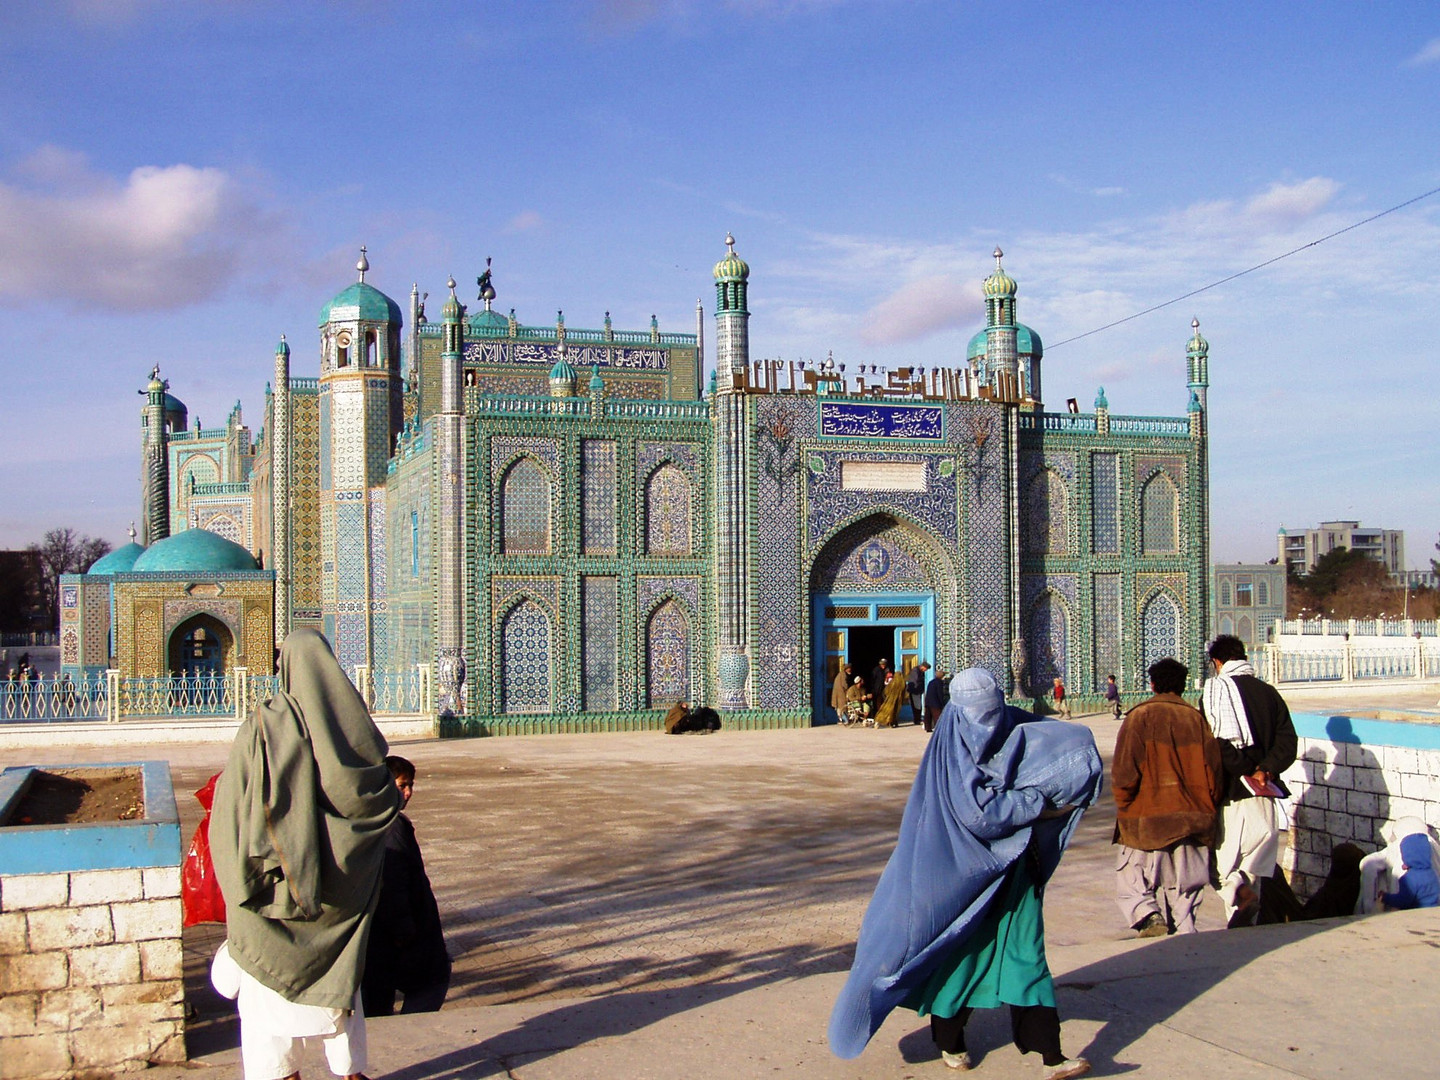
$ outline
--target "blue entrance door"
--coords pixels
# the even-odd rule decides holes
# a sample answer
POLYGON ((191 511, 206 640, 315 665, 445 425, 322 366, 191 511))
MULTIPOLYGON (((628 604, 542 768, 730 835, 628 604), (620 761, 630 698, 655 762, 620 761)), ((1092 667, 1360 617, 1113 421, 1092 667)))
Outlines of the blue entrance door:
POLYGON ((816 598, 811 622, 816 629, 815 650, 814 724, 835 723, 837 718, 830 704, 833 685, 844 664, 851 665, 853 673, 869 683, 873 670, 881 658, 903 678, 915 664, 931 660, 934 646, 934 594, 897 593, 893 594, 832 594, 816 598))

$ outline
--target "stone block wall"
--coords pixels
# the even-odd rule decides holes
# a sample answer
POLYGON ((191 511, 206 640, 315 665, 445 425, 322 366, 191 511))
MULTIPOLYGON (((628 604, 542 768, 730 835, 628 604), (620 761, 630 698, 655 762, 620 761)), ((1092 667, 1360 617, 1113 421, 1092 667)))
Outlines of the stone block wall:
POLYGON ((1381 828, 1400 818, 1417 817, 1433 828, 1440 828, 1440 725, 1334 716, 1298 714, 1294 717, 1299 743, 1296 763, 1282 777, 1294 797, 1289 805, 1293 820, 1282 864, 1297 894, 1306 898, 1318 889, 1329 869, 1331 847, 1342 842, 1353 842, 1369 853, 1385 846, 1381 828))
POLYGON ((111 1072, 145 1068, 147 1063, 184 1061, 180 875, 178 866, 0 875, 0 1080, 34 1080, 105 1075, 111 1072))

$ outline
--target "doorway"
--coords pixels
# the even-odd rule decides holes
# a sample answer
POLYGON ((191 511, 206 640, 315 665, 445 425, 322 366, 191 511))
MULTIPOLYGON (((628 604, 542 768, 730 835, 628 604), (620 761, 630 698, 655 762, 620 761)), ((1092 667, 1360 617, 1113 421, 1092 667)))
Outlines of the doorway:
POLYGON ((867 686, 878 661, 883 657, 902 678, 933 651, 934 595, 884 594, 859 597, 833 595, 816 597, 814 616, 816 631, 816 669, 815 706, 812 722, 817 725, 835 723, 837 719, 830 703, 834 682, 843 664, 851 664, 852 674, 863 678, 867 686))
POLYGON ((182 677, 220 675, 226 671, 228 654, 233 644, 233 638, 227 627, 212 616, 198 614, 175 629, 172 635, 168 657, 170 670, 182 677))

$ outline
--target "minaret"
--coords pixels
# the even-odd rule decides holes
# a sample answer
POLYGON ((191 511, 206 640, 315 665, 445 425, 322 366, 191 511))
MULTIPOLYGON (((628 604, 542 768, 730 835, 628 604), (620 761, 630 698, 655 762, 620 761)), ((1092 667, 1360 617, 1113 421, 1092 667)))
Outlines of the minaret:
POLYGON ((320 506, 322 582, 321 608, 324 629, 343 668, 374 665, 372 629, 384 602, 383 575, 375 572, 383 555, 384 502, 387 467, 403 417, 400 392, 400 335, 404 318, 396 302, 364 281, 370 265, 364 247, 356 266, 360 278, 328 303, 321 316, 322 357, 319 381, 320 441, 321 445, 320 506))
POLYGON ((292 526, 291 461, 292 422, 290 383, 290 349, 282 333, 275 355, 270 421, 272 509, 271 563, 275 573, 274 640, 277 649, 289 632, 293 603, 292 587, 293 581, 291 553, 292 526))
MULTIPOLYGON (((437 711, 459 713, 461 701, 460 690, 465 678, 464 647, 464 499, 465 477, 463 381, 462 365, 465 309, 456 296, 453 276, 446 283, 451 293, 444 303, 442 315, 441 393, 440 406, 434 418, 439 470, 438 512, 436 520, 435 561, 437 607, 435 629, 435 703, 437 711)), ((481 289, 495 295, 486 279, 481 289)))
POLYGON ((1198 317, 1192 319, 1192 337, 1187 343, 1187 384, 1191 392, 1198 400, 1202 414, 1208 407, 1207 397, 1208 385, 1208 341, 1200 334, 1198 317))
POLYGON ((986 334, 987 363, 995 396, 999 400, 1014 400, 1018 398, 1018 377, 1015 314, 1016 281, 1002 268, 1003 251, 997 246, 993 253, 996 263, 995 271, 985 279, 983 286, 986 304, 987 321, 986 334))
POLYGON ((726 234, 727 255, 714 267, 717 297, 716 318, 716 353, 717 391, 712 401, 712 416, 715 427, 716 481, 716 566, 718 626, 718 700, 722 710, 743 710, 750 706, 749 678, 750 672, 749 641, 750 620, 749 565, 749 484, 750 440, 747 397, 740 376, 749 369, 747 292, 749 268, 734 251, 734 237, 726 234))
POLYGON ((145 391, 147 401, 143 409, 144 440, 143 445, 142 501, 142 544, 148 547, 170 535, 168 437, 165 399, 169 381, 161 380, 157 364, 152 370, 150 381, 145 391))

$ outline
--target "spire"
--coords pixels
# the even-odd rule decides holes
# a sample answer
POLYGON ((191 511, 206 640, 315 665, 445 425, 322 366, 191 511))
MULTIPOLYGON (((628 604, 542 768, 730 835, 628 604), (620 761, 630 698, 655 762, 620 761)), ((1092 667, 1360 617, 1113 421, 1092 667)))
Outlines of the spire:
POLYGON ((276 349, 276 356, 289 357, 291 353, 286 338, 285 334, 282 333, 276 349))
POLYGON ((359 273, 359 282, 364 284, 365 278, 365 274, 369 271, 370 267, 367 256, 367 249, 363 244, 360 249, 360 256, 355 267, 359 273))
POLYGON ((128 532, 129 539, 132 544, 136 542, 137 534, 134 521, 132 520, 129 525, 128 532))

